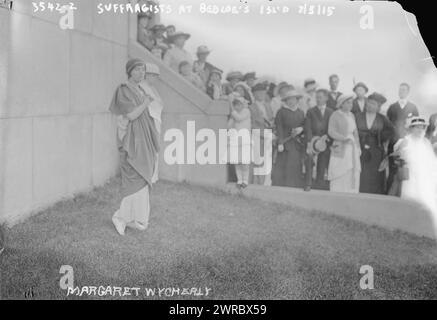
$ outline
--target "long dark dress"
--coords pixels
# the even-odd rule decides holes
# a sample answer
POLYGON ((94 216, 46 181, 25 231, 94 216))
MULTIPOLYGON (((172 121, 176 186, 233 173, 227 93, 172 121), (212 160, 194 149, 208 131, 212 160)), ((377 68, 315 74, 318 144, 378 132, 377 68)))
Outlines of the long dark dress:
POLYGON ((378 113, 369 129, 366 118, 366 112, 356 114, 356 121, 359 134, 361 148, 362 152, 361 157, 361 165, 362 167, 360 181, 360 193, 384 194, 386 189, 386 177, 385 172, 379 172, 380 165, 385 156, 384 143, 392 138, 394 132, 394 128, 388 119, 384 116, 378 113))
POLYGON ((273 169, 272 178, 272 185, 276 186, 303 187, 303 174, 302 170, 303 166, 303 156, 305 147, 299 143, 294 139, 284 142, 291 134, 292 129, 305 126, 304 125, 305 118, 304 113, 300 108, 294 111, 288 108, 282 107, 278 112, 276 116, 275 123, 277 130, 278 144, 284 144, 284 152, 278 152, 277 158, 273 169))

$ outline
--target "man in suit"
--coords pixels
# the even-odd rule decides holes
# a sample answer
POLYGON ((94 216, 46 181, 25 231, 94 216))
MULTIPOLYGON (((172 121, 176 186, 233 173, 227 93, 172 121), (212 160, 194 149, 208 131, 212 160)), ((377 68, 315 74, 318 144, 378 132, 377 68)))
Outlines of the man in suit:
MULTIPOLYGON (((419 112, 415 104, 409 101, 408 98, 410 91, 410 86, 406 83, 402 83, 399 88, 399 100, 395 103, 390 106, 387 111, 387 116, 390 121, 393 125, 395 129, 395 133, 389 144, 388 148, 388 152, 390 155, 393 151, 393 148, 395 144, 399 139, 404 138, 407 133, 406 124, 407 118, 414 116, 419 116, 419 112)), ((396 166, 392 157, 390 157, 389 166, 389 175, 387 183, 389 190, 393 181, 395 174, 397 170, 396 166)))
POLYGON ((338 99, 342 94, 342 93, 338 91, 339 82, 340 80, 338 75, 334 74, 329 77, 330 90, 327 103, 327 107, 333 109, 331 110, 335 110, 336 108, 337 103, 338 99))
POLYGON ((207 61, 207 59, 211 51, 209 50, 207 46, 202 45, 198 47, 196 55, 197 55, 198 60, 195 61, 193 67, 193 71, 199 75, 206 87, 210 76, 211 72, 217 68, 207 61))
MULTIPOLYGON (((313 148, 311 145, 313 137, 319 137, 328 136, 328 128, 329 120, 333 112, 331 108, 327 107, 327 103, 329 98, 329 92, 325 89, 318 89, 316 95, 316 99, 317 105, 309 110, 306 116, 305 125, 305 136, 307 144, 307 155, 305 163, 306 167, 305 191, 310 191, 313 184, 313 164, 316 157, 313 153, 313 148)), ((325 148, 327 149, 317 155, 316 164, 316 179, 314 187, 323 190, 329 190, 329 183, 327 180, 327 172, 329 164, 330 154, 329 148, 325 148)))

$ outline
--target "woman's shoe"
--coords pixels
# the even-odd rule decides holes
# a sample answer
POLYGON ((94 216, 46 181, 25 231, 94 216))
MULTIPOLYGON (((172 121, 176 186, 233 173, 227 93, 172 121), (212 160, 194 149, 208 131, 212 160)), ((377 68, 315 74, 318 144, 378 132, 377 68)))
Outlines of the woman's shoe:
POLYGON ((141 231, 145 231, 147 228, 148 227, 143 224, 139 222, 135 221, 136 222, 132 222, 128 224, 128 226, 141 231))
POLYGON ((245 183, 244 183, 240 186, 244 189, 248 187, 249 186, 245 183))
POLYGON ((118 233, 123 236, 125 235, 125 227, 126 227, 123 222, 119 219, 115 217, 112 217, 112 221, 118 233))

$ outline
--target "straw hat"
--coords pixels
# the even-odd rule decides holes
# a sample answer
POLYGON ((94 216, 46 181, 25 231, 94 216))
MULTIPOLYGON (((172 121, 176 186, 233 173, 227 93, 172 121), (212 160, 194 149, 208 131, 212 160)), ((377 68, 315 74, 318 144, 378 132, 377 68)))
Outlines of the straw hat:
POLYGON ((298 98, 298 99, 303 97, 303 95, 296 90, 289 90, 284 96, 282 99, 282 101, 285 101, 290 98, 294 97, 298 98))
POLYGON ((414 117, 407 118, 406 123, 406 128, 410 128, 416 126, 428 126, 428 123, 425 118, 424 118, 420 116, 412 116, 414 117))
POLYGON ((185 37, 187 41, 191 36, 191 35, 187 33, 179 31, 178 31, 173 34, 168 36, 167 38, 169 42, 174 42, 177 38, 181 37, 185 37))
POLYGON ((340 109, 343 104, 347 101, 355 98, 354 97, 353 95, 341 95, 338 99, 336 107, 336 109, 340 109))

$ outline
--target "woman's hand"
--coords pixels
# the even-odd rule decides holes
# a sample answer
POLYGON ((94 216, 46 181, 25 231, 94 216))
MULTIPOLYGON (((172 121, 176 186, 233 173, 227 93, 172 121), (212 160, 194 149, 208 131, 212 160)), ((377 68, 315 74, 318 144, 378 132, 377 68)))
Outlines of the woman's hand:
POLYGON ((298 127, 293 129, 292 128, 291 136, 294 137, 298 136, 299 135, 303 132, 303 128, 302 127, 298 127))
POLYGON ((284 145, 283 144, 279 144, 278 147, 278 152, 280 152, 280 153, 284 151, 284 145))

